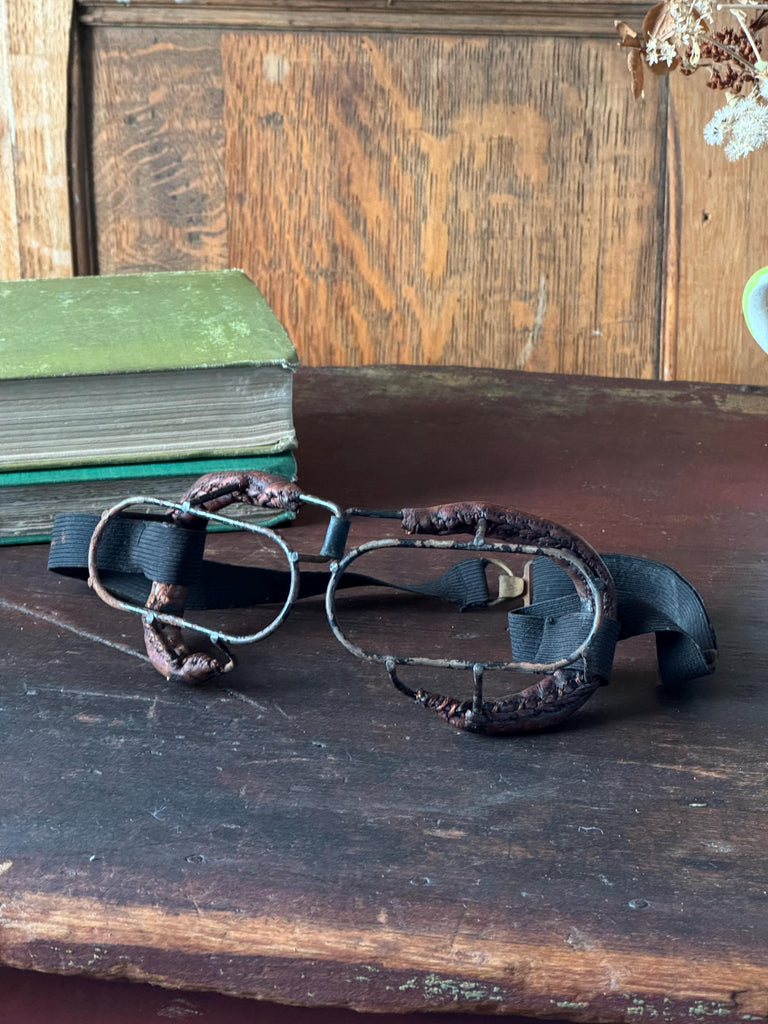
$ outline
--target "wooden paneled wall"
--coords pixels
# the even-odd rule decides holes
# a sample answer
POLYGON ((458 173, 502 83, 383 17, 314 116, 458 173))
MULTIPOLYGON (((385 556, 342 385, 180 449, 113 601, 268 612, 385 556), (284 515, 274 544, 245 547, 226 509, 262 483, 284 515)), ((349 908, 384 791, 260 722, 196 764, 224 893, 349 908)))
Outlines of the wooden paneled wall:
POLYGON ((647 80, 644 100, 632 101, 624 56, 615 45, 614 17, 639 26, 646 2, 481 0, 189 0, 79 0, 74 93, 83 97, 72 149, 74 267, 102 273, 241 266, 256 279, 295 340, 304 363, 457 363, 573 373, 768 384, 768 361, 746 332, 739 307, 743 284, 752 271, 768 262, 768 230, 759 210, 768 182, 768 154, 734 164, 702 141, 701 129, 718 100, 699 79, 647 80))
POLYGON ((656 316, 651 298, 658 290, 659 207, 663 190, 663 150, 653 130, 659 105, 632 106, 620 64, 603 66, 599 44, 592 40, 501 36, 465 37, 337 33, 320 36, 293 32, 280 35, 227 33, 222 40, 230 255, 266 284, 273 302, 314 356, 323 362, 442 362, 641 376, 655 375, 656 316), (651 135, 649 148, 631 145, 632 132, 651 135))
POLYGON ((69 199, 67 183, 67 80, 73 0, 0 0, 0 278, 69 276, 72 272, 69 199))

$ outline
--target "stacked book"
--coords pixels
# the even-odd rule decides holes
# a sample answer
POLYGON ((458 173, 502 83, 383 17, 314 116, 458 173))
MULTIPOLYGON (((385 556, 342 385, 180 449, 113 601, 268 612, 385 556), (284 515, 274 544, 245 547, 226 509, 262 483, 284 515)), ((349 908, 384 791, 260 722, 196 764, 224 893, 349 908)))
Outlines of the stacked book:
POLYGON ((224 469, 257 469, 294 478, 296 438, 292 418, 292 374, 297 364, 297 353, 281 324, 254 283, 242 271, 225 270, 0 282, 0 544, 48 540, 55 513, 71 511, 100 512, 126 497, 141 495, 176 500, 202 473, 224 469))

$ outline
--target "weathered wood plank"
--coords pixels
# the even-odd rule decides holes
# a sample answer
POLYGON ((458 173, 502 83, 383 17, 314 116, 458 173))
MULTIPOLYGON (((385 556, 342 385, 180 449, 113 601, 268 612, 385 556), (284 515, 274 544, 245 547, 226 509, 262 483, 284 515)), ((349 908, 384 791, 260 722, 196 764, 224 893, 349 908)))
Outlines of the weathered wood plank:
POLYGON ((14 107, 11 79, 8 28, 8 0, 0 0, 0 277, 10 279, 20 278, 20 259, 14 151, 15 143, 14 107))
MULTIPOLYGON (((649 76, 643 103, 631 103, 623 57, 604 40, 507 37, 454 39, 449 36, 272 33, 100 28, 93 32, 94 183, 98 266, 101 272, 242 265, 257 277, 298 341, 305 362, 451 362, 630 376, 768 383, 768 363, 744 328, 739 305, 743 282, 765 259, 764 228, 749 206, 763 190, 761 155, 733 165, 702 141, 701 130, 719 101, 699 80, 669 79, 675 100, 667 131, 666 86, 649 76)), ((184 5, 180 25, 190 10, 217 17, 224 11, 341 18, 342 4, 212 4, 184 5)), ((7 276, 18 273, 14 192, 4 202, 7 276)), ((377 2, 357 9, 360 16, 388 12, 377 2)), ((13 160, 9 131, 0 156, 13 160)), ((434 5, 424 4, 424 14, 436 27, 434 5)), ((572 17, 581 17, 588 5, 576 5, 572 17)))
MULTIPOLYGON (((442 368, 298 371, 296 395, 303 486, 341 503, 391 507, 473 497, 512 503, 562 521, 602 547, 669 561, 696 583, 710 607, 724 654, 716 675, 677 689, 658 686, 650 641, 621 643, 612 680, 569 724, 550 732, 497 741, 454 732, 394 691, 382 667, 360 663, 333 640, 318 600, 303 601, 273 638, 240 652, 240 664, 223 685, 182 690, 158 676, 140 656, 139 620, 107 610, 82 583, 46 574, 44 551, 30 546, 0 551, 0 637, 4 654, 0 877, 3 924, 0 961, 43 970, 203 987, 312 1006, 327 1004, 381 1010, 441 1009, 527 1012, 576 1020, 686 1022, 704 1017, 740 1024, 768 1010, 765 783, 766 661, 757 607, 768 583, 762 480, 768 392, 709 386, 604 381, 442 368), (523 409, 534 444, 480 444, 477 438, 514 437, 523 409)), ((326 525, 309 510, 285 534, 299 551, 317 550, 326 525)), ((221 535, 211 539, 212 557, 248 562, 253 541, 221 535)), ((482 612, 459 615, 453 640, 464 643, 482 612)), ((398 524, 367 520, 353 525, 366 536, 398 524)), ((464 693, 470 682, 454 672, 449 688, 464 693)), ((414 631, 420 636, 430 616, 418 612, 414 631)), ((252 622, 253 609, 234 616, 252 622)))
POLYGON ((0 74, 0 87, 3 91, 3 143, 0 147, 2 186, 4 272, 13 277, 38 277, 69 276, 72 272, 66 139, 67 113, 67 76, 72 0, 43 0, 30 4, 17 0, 1 0, 0 5, 0 30, 3 34, 3 68, 0 74))
MULTIPOLYGON (((0 967, 0 987, 6 1019, 13 1024, 38 1024, 50 1021, 62 1022, 62 1007, 67 1007, 71 1019, 79 1024, 134 1024, 138 1021, 193 1020, 197 1017, 220 1024, 323 1024, 361 1024, 360 1013, 339 1007, 326 1011, 265 1001, 247 1000, 212 992, 168 990, 154 985, 115 981, 102 981, 89 977, 45 975, 40 972, 0 967)), ((430 1014, 428 1024, 484 1024, 477 1014, 448 1012, 430 1014)), ((423 1015, 411 1015, 378 1013, 374 1024, 424 1024, 423 1015)), ((505 1016, 505 1024, 532 1024, 531 1019, 505 1016)))
POLYGON ((609 0, 578 0, 568 3, 557 0, 541 3, 534 0, 497 0, 493 2, 476 2, 472 0, 358 0, 258 0, 188 0, 181 6, 174 0, 134 0, 129 4, 119 0, 79 0, 80 16, 85 23, 95 25, 161 25, 177 27, 182 24, 210 27, 237 27, 257 29, 304 29, 450 33, 470 34, 483 33, 550 34, 572 36, 614 36, 613 19, 641 20, 648 5, 638 0, 626 0, 614 3, 609 0))
POLYGON ((97 229, 97 258, 100 273, 128 272, 151 269, 217 269, 227 265, 223 162, 222 83, 217 39, 208 33, 191 31, 158 35, 150 30, 104 30, 94 35, 92 60, 93 150, 92 156, 93 198, 97 229))
POLYGON ((634 106, 629 95, 624 64, 606 44, 583 40, 413 37, 247 33, 223 35, 230 259, 257 279, 297 341, 303 359, 309 363, 440 362, 648 377, 656 374, 664 128, 663 99, 634 106))
POLYGON ((71 227, 73 268, 75 275, 91 275, 98 272, 96 253, 97 248, 92 199, 91 136, 91 105, 96 98, 90 95, 90 66, 87 51, 87 31, 75 20, 72 27, 70 61, 68 84, 69 123, 68 128, 68 167, 70 186, 71 227))

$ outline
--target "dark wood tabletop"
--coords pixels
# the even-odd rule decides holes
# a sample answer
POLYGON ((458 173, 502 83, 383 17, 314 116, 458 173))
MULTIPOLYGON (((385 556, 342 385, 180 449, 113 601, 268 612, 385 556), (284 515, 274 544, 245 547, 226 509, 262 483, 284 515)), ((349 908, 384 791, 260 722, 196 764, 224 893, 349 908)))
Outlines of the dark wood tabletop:
MULTIPOLYGON (((45 545, 0 548, 2 682, 0 696, 0 964, 52 973, 139 980, 295 1004, 383 1011, 455 1010, 593 1021, 754 1021, 768 1015, 768 775, 766 663, 768 389, 554 377, 475 369, 300 369, 294 398, 303 489, 341 504, 392 508, 477 498, 508 505, 563 523, 602 551, 634 553, 669 563, 687 576, 705 598, 722 651, 717 673, 676 688, 659 686, 652 637, 619 644, 612 681, 564 724, 545 732, 494 739, 455 731, 393 689, 382 666, 357 660, 331 636, 319 598, 300 604, 274 637, 240 652, 238 669, 215 684, 189 690, 167 682, 145 661, 139 619, 106 608, 82 583, 47 573, 45 545)), ((312 509, 284 531, 293 548, 317 551, 326 521, 312 509)), ((250 540, 234 533, 211 539, 217 557, 247 562, 250 540)), ((475 622, 467 611, 452 635, 459 644, 475 622)), ((382 523, 361 523, 355 536, 381 536, 382 523)), ((386 631, 373 605, 371 628, 386 631)))

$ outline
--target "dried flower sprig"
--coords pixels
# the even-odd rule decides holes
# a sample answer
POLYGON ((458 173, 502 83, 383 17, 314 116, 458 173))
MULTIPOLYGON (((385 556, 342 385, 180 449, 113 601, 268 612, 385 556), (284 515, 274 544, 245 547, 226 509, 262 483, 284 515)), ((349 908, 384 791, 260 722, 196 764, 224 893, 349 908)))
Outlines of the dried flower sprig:
POLYGON ((724 103, 704 129, 705 140, 712 145, 722 145, 729 160, 736 160, 768 144, 768 61, 763 60, 761 31, 768 26, 768 4, 749 2, 716 5, 713 0, 664 0, 647 11, 640 34, 623 22, 615 22, 620 38, 619 46, 627 49, 634 98, 643 96, 644 68, 657 75, 666 75, 676 71, 688 76, 701 69, 708 69, 707 87, 726 93, 724 103), (714 28, 717 13, 725 10, 736 23, 720 28, 714 28))

